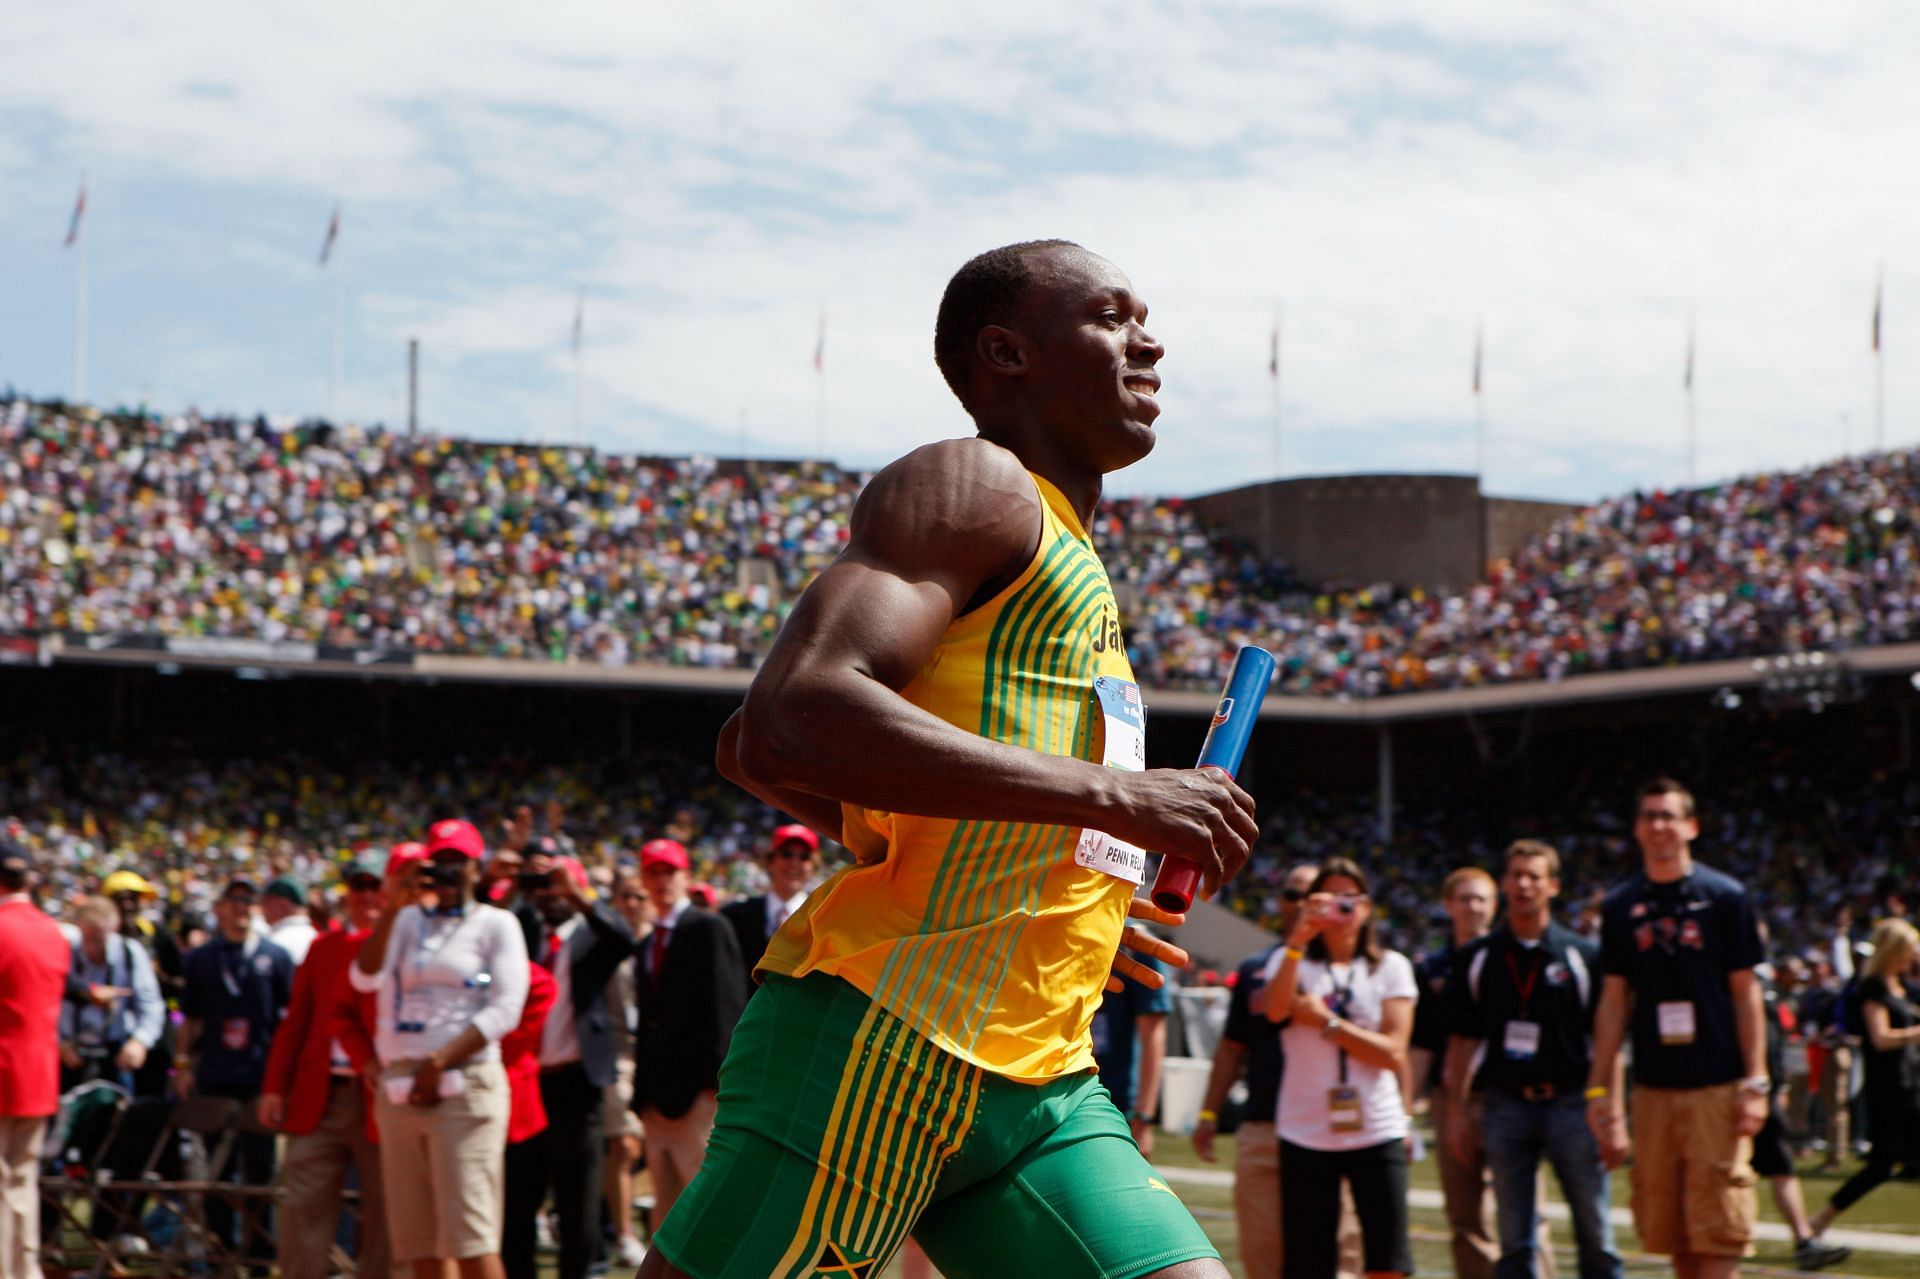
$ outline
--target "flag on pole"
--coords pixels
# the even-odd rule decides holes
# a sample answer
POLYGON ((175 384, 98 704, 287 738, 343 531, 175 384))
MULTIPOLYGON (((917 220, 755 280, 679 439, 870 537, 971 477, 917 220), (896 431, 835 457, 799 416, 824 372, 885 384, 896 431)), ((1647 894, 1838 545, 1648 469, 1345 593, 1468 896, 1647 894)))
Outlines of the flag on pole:
POLYGON ((1482 371, 1483 343, 1482 330, 1480 324, 1476 322, 1475 342, 1472 369, 1472 393, 1477 396, 1482 393, 1482 371))
POLYGON ((573 356, 577 359, 580 355, 583 343, 584 321, 584 288, 577 294, 576 309, 573 325, 571 345, 573 356))
POLYGON ((1683 383, 1683 388, 1689 392, 1693 389, 1695 358, 1695 336, 1693 327, 1690 322, 1688 333, 1683 383))
POLYGON ((1882 278, 1877 276, 1875 298, 1871 326, 1871 350, 1877 354, 1881 349, 1882 313, 1882 278))
POLYGON ((826 331, 826 316, 823 307, 819 315, 818 329, 816 345, 813 357, 813 366, 817 374, 823 372, 824 366, 824 347, 826 331))
POLYGON ((318 257, 318 266, 325 267, 328 263, 340 230, 341 208, 337 203, 332 212, 318 257))
POLYGON ((78 241, 86 208, 87 195, 85 178, 83 178, 71 216, 69 228, 63 244, 65 248, 72 248, 78 241))

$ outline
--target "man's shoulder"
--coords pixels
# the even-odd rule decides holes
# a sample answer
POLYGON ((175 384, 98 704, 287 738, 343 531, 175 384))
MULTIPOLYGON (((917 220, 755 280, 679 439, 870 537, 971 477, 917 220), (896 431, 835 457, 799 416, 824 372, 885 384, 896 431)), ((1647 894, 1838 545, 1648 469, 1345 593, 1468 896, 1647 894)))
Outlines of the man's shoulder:
POLYGON ((1741 881, 1731 875, 1707 865, 1695 861, 1692 871, 1695 890, 1720 899, 1745 899, 1746 887, 1741 881))
POLYGON ((1643 871, 1637 870, 1605 893, 1601 906, 1603 916, 1631 908, 1632 904, 1643 899, 1647 894, 1650 883, 1643 871))
POLYGON ((891 546, 904 538, 911 545, 917 532, 929 545, 950 553, 957 550, 994 551, 995 543, 1019 541, 1031 536, 1023 527, 1040 518, 1041 501, 1038 489, 1018 456, 999 444, 976 438, 944 440, 921 446, 877 472, 860 497, 852 532, 856 542, 880 533, 891 546))
POLYGON ((756 916, 764 917, 766 896, 762 894, 749 897, 739 898, 724 904, 720 907, 720 914, 729 921, 740 923, 755 923, 756 916))
POLYGON ((1562 923, 1555 921, 1549 925, 1545 941, 1554 952, 1564 954, 1570 952, 1579 954, 1583 960, 1591 961, 1598 957, 1598 947, 1595 941, 1576 932, 1562 923))

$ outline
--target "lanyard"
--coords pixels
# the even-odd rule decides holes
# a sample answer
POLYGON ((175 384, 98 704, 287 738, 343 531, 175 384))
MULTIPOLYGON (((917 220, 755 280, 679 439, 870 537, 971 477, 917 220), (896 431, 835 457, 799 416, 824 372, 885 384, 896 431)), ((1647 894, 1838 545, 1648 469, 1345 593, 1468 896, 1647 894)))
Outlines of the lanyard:
POLYGON ((258 947, 259 938, 251 933, 246 942, 237 949, 239 964, 231 963, 230 956, 236 953, 230 942, 228 955, 221 957, 222 978, 229 995, 237 1001, 243 994, 239 978, 245 974, 248 964, 258 947))
MULTIPOLYGON (((1334 983, 1333 998, 1328 1003, 1336 1015, 1351 1021, 1349 1010, 1352 988, 1356 977, 1359 958, 1357 954, 1349 963, 1346 981, 1342 985, 1334 974, 1332 960, 1327 961, 1327 973, 1330 981, 1334 983)), ((1338 1073, 1339 1083, 1344 1086, 1348 1081, 1348 1055, 1343 1047, 1337 1047, 1338 1073)))
MULTIPOLYGON (((417 917, 419 924, 411 948, 411 961, 415 983, 422 984, 420 980, 429 957, 430 919, 438 916, 431 916, 423 911, 417 917)), ((394 996, 393 1015, 397 1032, 409 1029, 402 1023, 407 963, 396 964, 396 978, 394 996)), ((432 955, 443 954, 463 930, 473 915, 463 913, 457 917, 458 923, 432 951, 432 955)), ((425 1029, 423 1022, 412 1027, 414 1032, 425 1029)))
POLYGON ((1530 963, 1526 978, 1522 979, 1511 948, 1504 953, 1505 961, 1513 980, 1519 999, 1519 1018, 1525 1021, 1531 996, 1540 973, 1543 961, 1544 938, 1540 948, 1531 948, 1530 963))

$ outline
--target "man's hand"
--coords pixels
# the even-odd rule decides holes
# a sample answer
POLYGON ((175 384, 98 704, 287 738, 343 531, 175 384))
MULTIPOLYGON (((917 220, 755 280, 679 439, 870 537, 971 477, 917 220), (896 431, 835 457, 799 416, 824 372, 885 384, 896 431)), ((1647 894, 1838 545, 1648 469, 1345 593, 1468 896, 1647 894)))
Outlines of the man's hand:
POLYGON ((422 863, 413 862, 391 869, 385 877, 384 888, 384 907, 387 912, 392 913, 419 902, 421 895, 419 876, 422 863))
POLYGON ((103 1009, 110 1008, 116 1001, 130 997, 133 993, 131 988, 94 984, 88 986, 88 1000, 96 1006, 103 1009))
POLYGON ((116 1056, 116 1064, 119 1069, 128 1072, 138 1071, 144 1064, 148 1056, 148 1047, 137 1040, 129 1039, 122 1046, 116 1056))
POLYGON ((1112 770, 1121 787, 1120 807, 1100 828, 1126 842, 1187 860, 1201 869, 1201 898, 1212 899, 1221 884, 1241 870, 1259 833, 1253 799, 1224 771, 1212 766, 1192 769, 1155 769, 1139 772, 1112 770))
MULTIPOLYGON (((1127 954, 1131 950, 1158 960, 1173 967, 1185 968, 1191 957, 1183 949, 1129 925, 1123 932, 1120 949, 1113 961, 1113 972, 1107 980, 1105 989, 1112 993, 1120 993, 1124 988, 1123 977, 1131 978, 1153 990, 1164 986, 1164 977, 1159 971, 1127 954)), ((1185 916, 1161 909, 1145 898, 1136 897, 1129 901, 1128 917, 1167 927, 1178 927, 1184 924, 1185 916)))
POLYGON ((1592 1098, 1588 1104, 1587 1116, 1590 1129, 1594 1136, 1604 1167, 1610 1171, 1619 1167, 1623 1164, 1630 1150, 1630 1140, 1624 1113, 1614 1105, 1610 1095, 1592 1098))
POLYGON ((82 1065, 82 1058, 76 1046, 70 1041, 62 1040, 59 1045, 59 1055, 62 1065, 69 1069, 78 1070, 82 1065))
POLYGON ((567 868, 556 865, 549 874, 549 882, 554 891, 577 910, 584 912, 588 905, 587 899, 567 868))
POLYGON ((271 1129, 279 1129, 284 1121, 284 1097, 279 1094, 264 1093, 257 1099, 256 1112, 259 1122, 264 1126, 271 1129))
POLYGON ((176 1067, 171 1077, 170 1086, 176 1100, 187 1100, 193 1093, 193 1071, 191 1066, 181 1065, 176 1067))
POLYGON ((1153 1152, 1153 1125, 1151 1121, 1137 1116, 1129 1116, 1129 1126, 1134 1141, 1142 1156, 1150 1160, 1153 1152))
POLYGON ((1217 1134, 1217 1123, 1214 1119, 1202 1118, 1197 1122, 1192 1134, 1192 1142, 1196 1155, 1205 1162, 1216 1162, 1215 1145, 1215 1138, 1217 1134))
POLYGON ((1735 1129, 1738 1136, 1755 1136, 1764 1125, 1768 1114, 1768 1098, 1765 1094, 1755 1093, 1742 1088, 1737 1095, 1735 1115, 1735 1129))
POLYGON ((430 1056, 423 1061, 415 1073, 409 1100, 412 1105, 428 1107, 437 1106, 441 1100, 439 1088, 441 1069, 430 1056))
POLYGON ((504 846, 517 852, 525 847, 531 840, 534 823, 532 808, 523 804, 516 808, 513 820, 502 822, 502 837, 504 846))

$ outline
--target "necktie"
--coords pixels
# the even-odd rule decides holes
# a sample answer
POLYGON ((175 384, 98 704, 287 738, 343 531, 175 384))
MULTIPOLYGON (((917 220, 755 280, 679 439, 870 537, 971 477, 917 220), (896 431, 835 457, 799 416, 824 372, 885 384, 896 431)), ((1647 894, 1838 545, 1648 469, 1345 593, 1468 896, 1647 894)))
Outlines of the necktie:
POLYGON ((788 905, 784 900, 775 903, 772 931, 777 933, 784 924, 789 915, 788 905))
POLYGON ((543 964, 550 972, 554 969, 563 944, 560 934, 556 931, 549 931, 543 964))
POLYGON ((649 961, 649 971, 652 982, 657 985, 664 961, 671 929, 664 926, 657 926, 652 934, 649 961))

